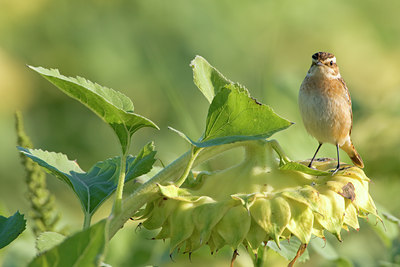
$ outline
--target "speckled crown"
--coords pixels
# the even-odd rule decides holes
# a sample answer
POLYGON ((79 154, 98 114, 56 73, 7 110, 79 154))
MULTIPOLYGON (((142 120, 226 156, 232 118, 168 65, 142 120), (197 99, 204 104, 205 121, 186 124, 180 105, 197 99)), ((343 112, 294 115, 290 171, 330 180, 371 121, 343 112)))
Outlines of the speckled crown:
POLYGON ((324 61, 328 59, 336 57, 332 54, 327 52, 318 52, 314 54, 313 53, 312 57, 315 61, 316 60, 324 61))

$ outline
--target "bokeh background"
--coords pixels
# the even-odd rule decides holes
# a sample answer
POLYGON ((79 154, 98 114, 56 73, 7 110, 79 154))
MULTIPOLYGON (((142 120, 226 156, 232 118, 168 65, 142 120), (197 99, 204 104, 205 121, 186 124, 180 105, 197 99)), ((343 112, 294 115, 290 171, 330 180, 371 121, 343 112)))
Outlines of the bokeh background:
MULTIPOLYGON (((120 91, 132 98, 136 112, 147 117, 160 126, 161 130, 142 129, 134 137, 131 151, 134 155, 147 141, 154 140, 158 151, 158 158, 166 165, 188 149, 188 145, 175 134, 167 130, 167 125, 179 129, 196 139, 200 136, 204 127, 208 103, 193 84, 190 62, 196 55, 201 55, 230 79, 246 86, 257 100, 270 106, 280 115, 297 124, 274 136, 293 160, 310 158, 318 145, 306 132, 302 124, 297 105, 298 89, 311 63, 311 55, 319 50, 335 53, 342 74, 350 90, 353 102, 354 122, 352 138, 365 163, 365 171, 372 180, 370 188, 374 201, 392 214, 400 215, 400 0, 317 1, 262 0, 250 1, 222 0, 218 1, 156 0, 129 1, 125 0, 62 0, 58 1, 42 0, 0 0, 0 210, 2 215, 9 216, 17 210, 27 214, 30 210, 25 194, 24 172, 15 146, 14 111, 18 109, 24 113, 26 130, 37 148, 66 153, 70 159, 77 159, 82 168, 87 170, 93 163, 119 154, 119 146, 110 128, 82 105, 66 96, 45 80, 27 68, 26 64, 60 69, 63 74, 70 76, 78 75, 120 91)), ((131 222, 112 241, 106 261, 114 266, 186 266, 190 263, 186 256, 174 255, 175 263, 168 258, 168 242, 148 240, 155 234, 144 230, 135 233, 135 223, 131 222)), ((334 248, 356 266, 378 266, 394 260, 399 249, 383 242, 375 233, 373 227, 362 221, 360 232, 343 233, 344 242, 332 241, 334 248)), ((82 217, 78 201, 63 183, 49 176, 48 187, 57 196, 56 205, 62 215, 61 226, 72 232, 81 228, 82 217)), ((7 266, 20 266, 28 262, 35 253, 33 237, 28 228, 18 241, 0 251, 0 264, 7 266)), ((232 253, 228 248, 212 257, 206 248, 193 254, 191 266, 227 266, 232 253)), ((339 263, 330 262, 311 251, 312 259, 303 266, 334 266, 339 263)), ((334 146, 324 145, 318 156, 336 157, 334 146)), ((237 261, 237 266, 249 266, 251 259, 242 252, 237 261)), ((271 267, 288 263, 273 254, 270 258, 271 267)), ((111 205, 106 205, 95 219, 106 215, 111 205)), ((348 157, 342 152, 341 160, 349 162, 348 157)))

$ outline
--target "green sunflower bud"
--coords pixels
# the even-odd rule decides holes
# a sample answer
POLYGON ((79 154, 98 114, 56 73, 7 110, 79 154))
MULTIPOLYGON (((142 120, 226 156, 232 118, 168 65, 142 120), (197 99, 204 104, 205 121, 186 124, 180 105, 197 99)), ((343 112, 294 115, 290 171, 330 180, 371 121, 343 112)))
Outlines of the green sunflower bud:
POLYGON ((228 244, 235 251, 241 243, 256 253, 258 248, 270 240, 274 240, 278 247, 281 240, 295 236, 303 243, 299 250, 303 251, 313 235, 324 239, 326 231, 332 233, 341 241, 340 229, 359 228, 358 218, 372 214, 379 218, 373 201, 368 192, 369 180, 361 169, 348 165, 334 175, 327 171, 335 168, 336 161, 325 159, 316 160, 314 165, 316 170, 306 169, 307 162, 290 162, 282 155, 282 151, 277 151, 282 160, 277 160, 274 152, 279 146, 276 141, 255 141, 245 143, 245 156, 243 161, 237 165, 221 171, 195 173, 179 188, 173 185, 159 185, 159 198, 147 205, 146 209, 141 212, 144 227, 148 229, 162 228, 156 239, 171 239, 171 253, 177 249, 190 254, 204 245, 208 245, 213 253, 228 244))

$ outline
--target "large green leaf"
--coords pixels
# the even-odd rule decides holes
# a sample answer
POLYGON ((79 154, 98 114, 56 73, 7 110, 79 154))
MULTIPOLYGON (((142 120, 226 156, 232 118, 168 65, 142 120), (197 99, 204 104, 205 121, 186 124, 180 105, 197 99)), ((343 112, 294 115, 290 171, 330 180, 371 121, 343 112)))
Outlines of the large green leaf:
POLYGON ((270 137, 273 134, 290 126, 292 123, 274 113, 270 107, 260 103, 251 97, 247 89, 240 85, 232 82, 223 76, 216 68, 212 66, 202 57, 196 56, 191 65, 193 72, 194 82, 210 103, 211 103, 208 112, 205 131, 199 141, 194 141, 180 131, 170 128, 176 132, 190 143, 198 147, 206 147, 231 143, 239 141, 263 139, 270 137))
POLYGON ((42 253, 56 246, 65 240, 65 236, 59 233, 55 232, 44 232, 40 234, 36 240, 36 248, 39 253, 42 253))
POLYGON ((198 147, 206 147, 236 142, 239 141, 264 139, 269 137, 273 134, 290 126, 292 123, 274 113, 270 107, 260 103, 251 97, 245 88, 237 84, 228 84, 219 90, 210 105, 206 122, 206 128, 202 138, 197 142, 193 141, 187 136, 176 130, 174 130, 194 145, 198 147))
POLYGON ((25 220, 23 215, 21 215, 18 210, 14 215, 7 218, 2 216, 0 216, 0 249, 4 247, 10 243, 15 239, 25 230, 26 224, 26 220, 25 220))
POLYGON ((236 84, 230 84, 221 89, 214 98, 210 106, 207 118, 205 134, 201 141, 202 146, 208 146, 217 143, 228 143, 238 141, 256 139, 264 139, 279 131, 289 127, 292 123, 280 117, 268 106, 259 103, 251 97, 246 89, 236 84))
POLYGON ((158 126, 148 119, 140 115, 133 113, 134 109, 132 101, 126 96, 119 92, 92 82, 80 77, 74 78, 61 75, 57 69, 47 69, 40 67, 36 67, 28 66, 33 70, 37 72, 52 83, 69 96, 79 101, 90 109, 111 126, 118 137, 124 153, 128 149, 131 136, 139 129, 143 127, 152 127, 158 129, 158 126))
MULTIPOLYGON (((69 185, 78 197, 86 214, 92 215, 96 210, 113 192, 117 186, 120 169, 120 157, 115 157, 96 163, 88 172, 84 172, 79 166, 76 161, 69 160, 65 154, 45 151, 38 149, 27 149, 19 147, 18 149, 27 156, 49 171, 57 177, 69 185)), ((155 160, 154 158, 155 154, 153 143, 148 143, 140 152, 137 157, 128 156, 127 161, 126 174, 125 183, 150 171, 155 160)))
POLYGON ((200 56, 196 56, 192 61, 190 65, 193 70, 193 78, 194 82, 199 89, 207 99, 211 103, 214 97, 219 91, 223 87, 228 84, 233 83, 226 78, 215 68, 208 63, 204 58, 200 56))
POLYGON ((104 254, 107 242, 107 220, 105 219, 87 229, 77 233, 66 239, 60 244, 46 251, 34 259, 29 265, 29 267, 45 267, 49 266, 56 267, 85 266, 89 267, 94 266, 99 266, 104 254))

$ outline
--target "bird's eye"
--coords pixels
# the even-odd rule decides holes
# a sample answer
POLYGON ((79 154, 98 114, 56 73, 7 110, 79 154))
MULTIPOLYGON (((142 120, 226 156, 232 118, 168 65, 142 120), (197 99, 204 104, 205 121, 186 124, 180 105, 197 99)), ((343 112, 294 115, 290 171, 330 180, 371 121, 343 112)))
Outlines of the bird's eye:
POLYGON ((330 61, 330 66, 333 66, 333 61, 330 61))

